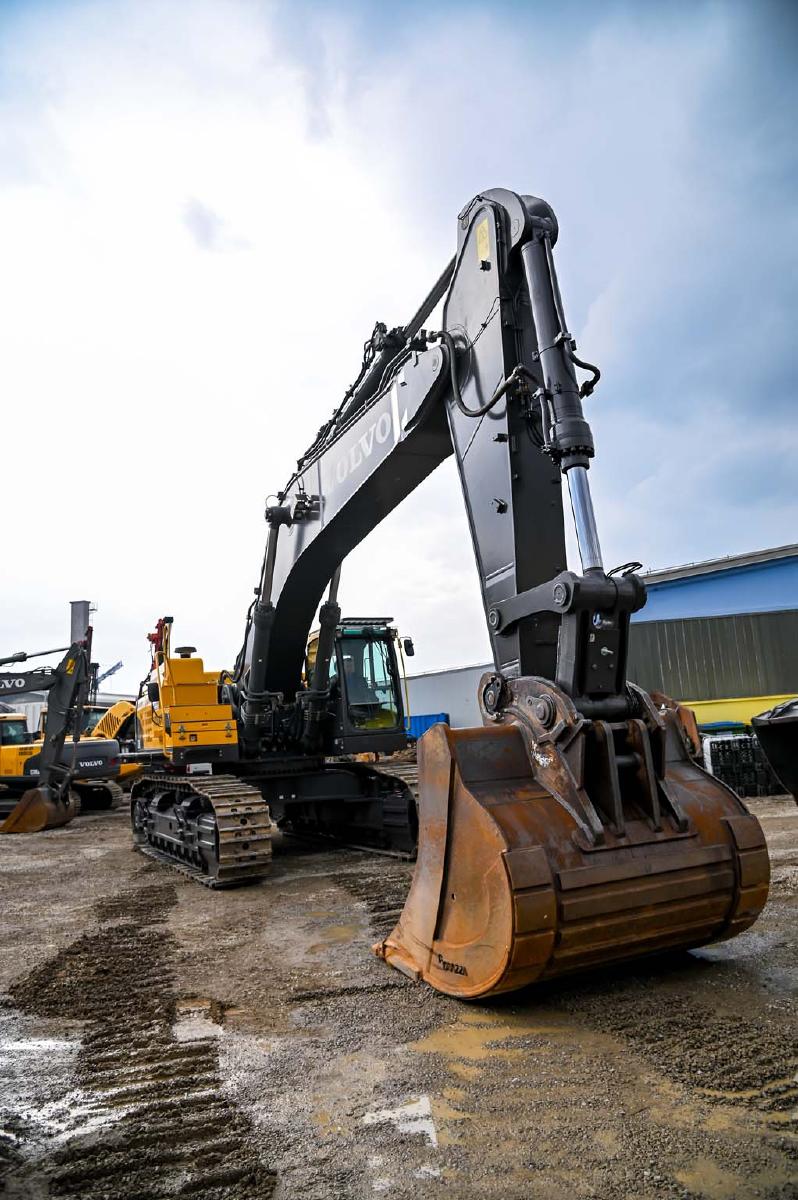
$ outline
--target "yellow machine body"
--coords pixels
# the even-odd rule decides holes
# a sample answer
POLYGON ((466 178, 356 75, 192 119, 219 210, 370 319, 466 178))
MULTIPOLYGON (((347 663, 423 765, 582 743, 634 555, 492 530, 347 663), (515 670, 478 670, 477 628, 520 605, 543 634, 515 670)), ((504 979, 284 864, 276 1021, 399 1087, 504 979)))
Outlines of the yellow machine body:
MULTIPOLYGON (((136 713, 136 706, 130 701, 122 700, 105 709, 101 717, 94 723, 88 736, 95 738, 112 738, 121 742, 133 739, 136 713)), ((141 764, 123 761, 120 767, 118 781, 123 789, 142 773, 143 769, 141 764)))
POLYGON ((135 706, 131 701, 122 700, 103 710, 103 714, 94 725, 91 731, 91 736, 95 737, 112 738, 120 739, 125 737, 128 723, 132 726, 136 711, 135 706))
POLYGON ((23 713, 0 713, 0 782, 4 778, 17 778, 25 774, 24 766, 28 759, 40 753, 42 747, 28 730, 26 717, 23 713))
POLYGON ((223 751, 225 758, 233 757, 237 744, 237 731, 231 705, 218 703, 219 673, 206 671, 201 657, 171 656, 167 641, 163 650, 158 652, 146 686, 136 704, 137 750, 159 752, 169 761, 179 761, 188 757, 199 759, 206 750, 210 758, 220 757, 218 751, 223 751))

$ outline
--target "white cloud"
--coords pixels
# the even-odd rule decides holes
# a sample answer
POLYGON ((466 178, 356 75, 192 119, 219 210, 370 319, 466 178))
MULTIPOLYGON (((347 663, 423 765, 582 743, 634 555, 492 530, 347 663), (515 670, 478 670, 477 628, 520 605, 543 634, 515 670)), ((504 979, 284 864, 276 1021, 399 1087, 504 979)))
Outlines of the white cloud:
MULTIPOLYGON (((686 400, 707 345, 705 331, 680 329, 680 345, 657 347, 662 322, 696 288, 696 238, 710 273, 727 252, 714 219, 721 212, 730 230, 739 214, 703 125, 712 84, 731 73, 728 10, 713 5, 659 26, 610 15, 565 34, 558 22, 514 25, 501 5, 454 23, 443 4, 426 12, 423 36, 400 22, 391 39, 367 41, 344 8, 295 11, 243 1, 107 2, 41 10, 7 21, 3 113, 8 146, 0 203, 3 472, 12 515, 2 545, 6 562, 1 652, 62 641, 69 599, 87 595, 99 603, 96 649, 101 662, 126 661, 114 684, 133 687, 146 669, 145 632, 164 611, 174 615, 180 641, 195 643, 213 668, 232 663, 263 550, 263 499, 278 488, 357 370, 360 346, 377 317, 396 324, 410 315, 452 251, 455 214, 477 189, 500 184, 544 194, 561 216, 559 264, 566 305, 584 353, 606 370, 591 410, 597 430, 596 498, 608 560, 668 561, 787 539, 784 506, 730 527, 721 516, 687 522, 678 497, 688 459, 691 501, 699 494, 703 461, 723 454, 712 442, 713 415, 734 408, 694 411, 686 400), (678 392, 679 423, 668 424, 669 387, 678 392)), ((344 607, 392 613, 416 640, 419 669, 485 658, 487 641, 456 473, 449 462, 355 552, 343 568, 344 607)))

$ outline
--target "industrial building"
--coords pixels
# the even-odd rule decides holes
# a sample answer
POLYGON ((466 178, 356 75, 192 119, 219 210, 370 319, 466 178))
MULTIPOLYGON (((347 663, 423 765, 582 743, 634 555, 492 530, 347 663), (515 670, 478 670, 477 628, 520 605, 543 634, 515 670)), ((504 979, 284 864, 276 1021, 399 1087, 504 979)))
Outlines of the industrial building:
MULTIPOLYGON (((632 618, 628 677, 647 690, 660 690, 694 708, 701 726, 747 724, 752 716, 798 693, 798 543, 654 571, 642 575, 648 591, 647 605, 632 618)), ((434 716, 446 714, 453 727, 481 724, 476 695, 480 677, 493 663, 484 663, 424 673, 407 678, 412 731, 418 735, 434 716)))

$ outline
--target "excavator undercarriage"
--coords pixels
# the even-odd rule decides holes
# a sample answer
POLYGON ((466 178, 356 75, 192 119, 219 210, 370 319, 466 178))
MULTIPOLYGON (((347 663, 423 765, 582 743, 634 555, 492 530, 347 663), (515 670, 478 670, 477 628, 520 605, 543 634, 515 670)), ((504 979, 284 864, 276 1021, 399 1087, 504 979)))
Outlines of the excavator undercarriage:
POLYGON ((271 832, 278 826, 287 833, 407 857, 415 855, 418 828, 415 798, 406 782, 354 758, 364 751, 388 753, 407 744, 394 642, 398 639, 389 619, 359 618, 328 627, 332 640, 322 667, 329 677, 332 662, 333 685, 318 690, 324 701, 324 747, 307 734, 301 742, 303 707, 307 718, 308 688, 296 706, 271 703, 258 730, 257 754, 242 754, 239 739, 242 703, 238 686, 231 675, 208 672, 189 646, 171 652, 171 618, 162 618, 150 639, 154 649, 152 668, 137 703, 135 760, 143 774, 131 786, 131 813, 135 843, 142 851, 174 866, 209 887, 232 887, 260 879, 269 869, 271 832), (357 668, 359 683, 347 676, 347 667, 357 668))
POLYGON ((210 888, 229 888, 256 881, 264 876, 271 862, 271 822, 269 810, 259 790, 235 776, 219 775, 193 778, 163 774, 147 774, 132 790, 132 823, 136 845, 147 855, 174 866, 210 888))

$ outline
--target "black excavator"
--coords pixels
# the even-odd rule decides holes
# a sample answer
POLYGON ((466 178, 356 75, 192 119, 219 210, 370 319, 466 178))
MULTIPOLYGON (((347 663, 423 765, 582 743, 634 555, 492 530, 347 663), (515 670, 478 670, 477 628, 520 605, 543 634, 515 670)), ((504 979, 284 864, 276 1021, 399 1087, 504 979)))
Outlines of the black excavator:
MULTIPOLYGON (((91 631, 89 627, 84 639, 72 643, 57 666, 0 673, 0 695, 5 703, 30 692, 48 691, 48 703, 41 741, 29 735, 26 724, 10 712, 0 722, 0 834, 37 832, 67 824, 77 813, 84 797, 104 808, 121 792, 113 782, 120 769, 119 744, 113 739, 80 740, 83 712, 88 698, 91 676, 91 631)), ((21 651, 0 660, 0 666, 25 663, 30 659, 62 652, 64 647, 30 654, 21 651)))
MULTIPOLYGON (((550 205, 537 198, 495 188, 477 195, 458 216, 456 253, 410 322, 398 328, 377 324, 365 347, 361 371, 266 513, 269 540, 237 667, 219 689, 235 721, 235 750, 222 769, 249 781, 290 829, 294 809, 309 826, 315 814, 346 838, 360 819, 380 839, 391 820, 412 833, 415 813, 406 789, 374 790, 374 769, 332 761, 341 696, 329 684, 340 611, 336 598, 340 566, 347 554, 452 453, 462 484, 495 664, 478 685, 483 728, 432 727, 419 743, 418 861, 407 903, 394 931, 374 952, 407 975, 457 997, 484 997, 567 972, 667 949, 693 947, 732 936, 753 923, 766 901, 770 868, 761 827, 736 796, 694 763, 676 704, 648 695, 625 678, 629 621, 646 600, 636 563, 605 571, 587 477, 595 443, 582 407, 599 380, 599 370, 579 358, 564 313, 552 257, 559 226, 550 205), (561 478, 567 479, 582 571, 567 570, 561 478), (329 580, 313 672, 303 677, 308 632, 329 580), (440 300, 443 304, 441 329, 424 328, 440 300)), ((214 810, 181 777, 134 784, 134 825, 139 839, 152 840, 157 822, 169 824, 180 846, 171 856, 199 862, 214 833, 214 810)))

